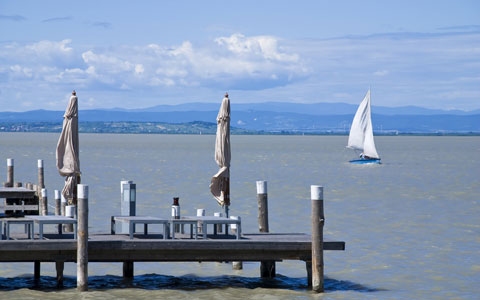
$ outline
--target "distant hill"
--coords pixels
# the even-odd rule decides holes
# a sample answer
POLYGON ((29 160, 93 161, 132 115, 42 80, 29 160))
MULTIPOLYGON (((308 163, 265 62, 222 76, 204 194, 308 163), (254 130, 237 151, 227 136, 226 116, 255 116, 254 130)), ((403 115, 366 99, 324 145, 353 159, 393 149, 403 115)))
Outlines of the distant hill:
MULTIPOLYGON (((317 103, 309 104, 278 102, 264 102, 260 103, 231 103, 231 111, 260 111, 283 112, 318 115, 333 115, 354 114, 359 105, 354 104, 340 103, 317 103)), ((480 114, 480 110, 471 111, 467 112, 459 110, 448 110, 430 109, 414 106, 392 107, 372 106, 372 111, 378 114, 389 115, 440 115, 444 114, 461 115, 465 115, 480 114)), ((217 111, 220 104, 212 103, 197 103, 190 103, 174 105, 160 105, 142 109, 122 109, 120 108, 110 109, 115 111, 144 112, 176 112, 199 111, 217 111)))
MULTIPOLYGON (((305 104, 270 102, 247 104, 231 104, 231 125, 242 132, 289 133, 336 133, 343 134, 347 133, 357 106, 343 103, 327 103, 305 104)), ((383 107, 372 107, 373 114, 372 119, 377 134, 402 133, 480 133, 480 110, 467 112, 461 111, 455 111, 435 110, 412 106, 395 108, 383 107)), ((116 122, 178 124, 209 124, 207 132, 212 130, 211 125, 216 123, 216 116, 218 112, 219 104, 211 103, 190 103, 175 105, 161 105, 145 109, 123 109, 119 108, 111 109, 80 110, 80 124, 88 122, 97 124, 95 128, 99 126, 109 126, 101 124, 116 122)), ((24 123, 23 128, 31 127, 31 123, 51 123, 50 127, 59 130, 58 125, 62 122, 63 111, 36 110, 25 112, 0 112, 0 131, 7 131, 12 124, 24 123)), ((105 127, 103 132, 109 132, 105 127)))

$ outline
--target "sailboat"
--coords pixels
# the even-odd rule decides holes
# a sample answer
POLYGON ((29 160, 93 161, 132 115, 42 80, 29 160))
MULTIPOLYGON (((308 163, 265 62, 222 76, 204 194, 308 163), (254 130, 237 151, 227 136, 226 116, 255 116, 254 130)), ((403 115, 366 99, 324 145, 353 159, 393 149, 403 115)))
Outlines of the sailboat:
POLYGON ((359 155, 359 159, 350 160, 350 163, 359 164, 380 164, 381 160, 377 152, 375 145, 371 118, 370 97, 370 89, 369 89, 357 110, 351 125, 347 147, 354 150, 359 155))

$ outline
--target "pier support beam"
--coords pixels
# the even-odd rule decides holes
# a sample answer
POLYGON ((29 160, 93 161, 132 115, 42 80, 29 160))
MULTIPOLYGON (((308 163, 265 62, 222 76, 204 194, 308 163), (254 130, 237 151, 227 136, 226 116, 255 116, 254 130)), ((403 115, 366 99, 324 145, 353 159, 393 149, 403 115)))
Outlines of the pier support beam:
POLYGON ((55 263, 56 271, 57 277, 56 275, 57 283, 57 288, 61 288, 63 287, 64 271, 64 261, 56 261, 55 263))
POLYGON ((41 262, 39 261, 34 261, 34 279, 36 280, 40 279, 41 273, 40 275, 41 271, 41 262))
POLYGON ((78 184, 77 187, 77 201, 78 208, 77 231, 77 290, 82 291, 88 291, 88 186, 83 184, 78 184))
POLYGON ((133 278, 134 276, 134 262, 132 261, 124 261, 123 264, 123 277, 126 278, 133 278))
MULTIPOLYGON (((324 292, 324 272, 323 249, 323 238, 324 216, 323 193, 323 187, 315 185, 311 185, 311 192, 312 221, 312 263, 311 261, 312 269, 312 290, 316 292, 324 292)), ((308 271, 308 264, 307 266, 307 273, 308 271)))
MULTIPOLYGON (((269 233, 268 212, 268 204, 267 181, 256 181, 257 191, 258 215, 259 232, 264 233, 269 233)), ((275 261, 260 261, 260 276, 263 278, 274 278, 276 274, 276 268, 275 261)))

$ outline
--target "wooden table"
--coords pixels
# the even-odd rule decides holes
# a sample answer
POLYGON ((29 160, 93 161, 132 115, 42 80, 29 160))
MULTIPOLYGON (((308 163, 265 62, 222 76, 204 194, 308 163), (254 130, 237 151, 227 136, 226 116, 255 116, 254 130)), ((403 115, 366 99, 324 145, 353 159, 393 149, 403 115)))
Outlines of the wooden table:
POLYGON ((136 224, 144 224, 144 234, 147 235, 148 233, 148 224, 159 224, 163 225, 164 232, 163 239, 168 239, 170 230, 168 225, 170 225, 169 220, 156 217, 146 216, 111 216, 111 234, 116 234, 116 222, 125 222, 129 224, 129 233, 130 239, 133 239, 133 235, 135 231, 136 224))
POLYGON ((23 224, 26 226, 26 230, 27 236, 29 239, 33 239, 34 234, 33 229, 33 225, 34 221, 23 217, 18 217, 20 218, 1 218, 0 221, 0 226, 3 230, 3 234, 5 235, 6 240, 10 240, 10 226, 14 224, 23 224), (2 227, 2 222, 4 223, 2 227))
POLYGON ((198 221, 194 219, 181 218, 179 219, 172 219, 171 218, 170 223, 172 230, 172 239, 175 239, 175 225, 181 225, 181 229, 185 225, 190 225, 190 238, 194 238, 197 239, 198 237, 198 221))
MULTIPOLYGON (((74 226, 74 239, 77 239, 77 221, 76 219, 64 216, 56 216, 52 215, 44 216, 34 216, 28 215, 24 218, 33 220, 35 224, 39 225, 39 239, 43 239, 43 226, 49 224, 59 224, 57 225, 66 224, 73 224, 74 226)), ((62 234, 63 232, 61 225, 59 233, 62 234)))
MULTIPOLYGON (((210 224, 214 225, 214 233, 216 236, 216 225, 219 224, 233 225, 234 223, 237 227, 236 236, 237 240, 241 238, 241 220, 237 219, 233 219, 224 217, 208 216, 186 216, 179 220, 190 220, 195 221, 199 224, 201 224, 202 230, 203 239, 207 239, 207 225, 210 224)), ((225 235, 228 235, 228 231, 226 229, 225 235)))

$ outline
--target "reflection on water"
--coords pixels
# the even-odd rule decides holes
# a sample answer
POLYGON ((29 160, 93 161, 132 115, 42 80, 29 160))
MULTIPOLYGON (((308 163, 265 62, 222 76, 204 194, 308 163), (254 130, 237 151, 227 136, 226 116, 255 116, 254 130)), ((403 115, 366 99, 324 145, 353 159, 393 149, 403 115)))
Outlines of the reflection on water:
MULTIPOLYGON (((133 279, 126 279, 121 276, 106 275, 104 276, 89 276, 88 281, 89 291, 100 291, 108 289, 133 289, 156 290, 174 290, 189 291, 214 289, 235 288, 255 289, 259 288, 270 289, 276 289, 300 291, 309 291, 310 289, 307 285, 307 278, 295 278, 284 276, 280 274, 274 278, 270 279, 255 277, 227 276, 197 276, 193 275, 171 276, 153 274, 136 275, 133 279)), ((31 276, 19 276, 11 278, 4 278, 0 277, 0 291, 8 291, 26 289, 38 290, 45 292, 58 290, 56 277, 42 276, 39 279, 35 279, 31 276)), ((358 283, 354 283, 349 281, 338 280, 326 277, 324 283, 326 292, 339 291, 374 292, 382 291, 381 289, 364 286, 358 283)), ((77 282, 75 277, 65 276, 62 290, 76 289, 77 282)))

